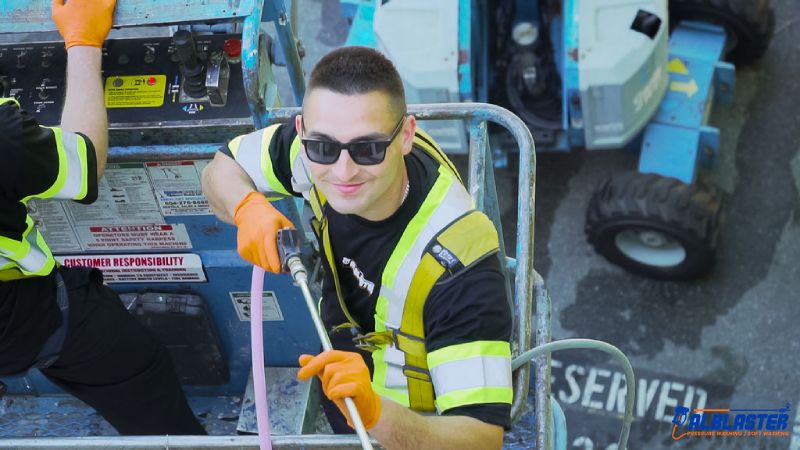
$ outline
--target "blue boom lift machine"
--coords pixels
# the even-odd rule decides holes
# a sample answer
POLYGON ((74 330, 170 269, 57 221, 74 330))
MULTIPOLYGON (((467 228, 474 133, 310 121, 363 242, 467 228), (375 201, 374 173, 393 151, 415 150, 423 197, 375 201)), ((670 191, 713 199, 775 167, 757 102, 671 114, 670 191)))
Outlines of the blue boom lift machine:
MULTIPOLYGON (((38 370, 0 379, 0 447, 138 449, 181 448, 226 449, 257 448, 249 332, 251 267, 235 253, 236 229, 215 219, 201 191, 200 173, 219 146, 234 136, 277 122, 287 122, 300 110, 281 107, 272 70, 272 57, 279 54, 287 61, 295 99, 303 97, 303 79, 291 16, 280 0, 207 0, 193 4, 184 0, 118 0, 112 32, 103 49, 103 80, 112 147, 97 203, 88 206, 69 202, 28 201, 28 210, 61 264, 98 267, 133 315, 167 346, 192 407, 211 436, 118 436, 97 414, 50 383, 38 370), (262 22, 271 22, 280 48, 271 52, 271 38, 262 30, 262 22)), ((506 258, 503 246, 498 256, 507 270, 507 296, 514 310, 512 418, 519 424, 510 434, 508 449, 566 449, 565 417, 550 394, 550 352, 573 347, 609 352, 624 367, 627 385, 624 424, 618 448, 624 449, 632 419, 635 385, 632 368, 620 351, 605 343, 581 339, 551 342, 550 303, 542 278, 533 270, 535 153, 530 131, 518 117, 503 108, 485 104, 410 104, 408 112, 424 120, 466 121, 469 125, 469 190, 476 204, 502 231, 487 133, 487 121, 503 125, 517 141, 520 166, 515 258, 506 258)), ((278 449, 360 448, 354 436, 331 436, 317 421, 319 389, 315 381, 299 383, 295 378, 297 355, 317 352, 321 347, 301 294, 288 275, 267 275, 262 302, 272 445, 278 449)), ((66 54, 50 17, 49 0, 5 0, 0 7, 0 95, 14 97, 44 125, 58 125, 63 104, 66 54)), ((313 295, 319 296, 319 259, 312 243, 304 240, 301 244, 313 295)), ((280 201, 277 205, 298 225, 306 223, 296 202, 280 201)))
MULTIPOLYGON (((721 211, 719 200, 712 190, 698 183, 698 170, 716 165, 720 150, 719 131, 708 123, 715 102, 733 102, 736 64, 748 64, 764 54, 775 26, 772 0, 475 0, 405 1, 341 0, 343 14, 353 22, 346 44, 371 46, 385 52, 399 67, 411 97, 425 101, 478 101, 504 105, 521 117, 532 130, 539 151, 595 150, 628 148, 641 150, 637 172, 616 175, 600 185, 588 205, 585 229, 587 238, 597 251, 612 262, 636 272, 660 279, 691 279, 707 274, 714 262, 721 211)), ((451 152, 463 152, 463 127, 450 123, 431 128, 432 134, 451 152)), ((494 161, 503 162, 507 152, 499 152, 494 161)))

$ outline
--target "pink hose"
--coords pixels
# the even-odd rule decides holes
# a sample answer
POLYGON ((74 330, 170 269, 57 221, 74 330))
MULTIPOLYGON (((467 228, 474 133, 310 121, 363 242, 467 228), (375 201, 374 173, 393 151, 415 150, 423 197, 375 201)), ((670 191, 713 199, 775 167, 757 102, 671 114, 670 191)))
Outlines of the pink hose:
POLYGON ((270 425, 268 409, 264 361, 262 312, 263 308, 263 292, 264 270, 254 265, 252 273, 250 300, 251 312, 251 339, 252 359, 257 425, 261 450, 272 450, 270 425))

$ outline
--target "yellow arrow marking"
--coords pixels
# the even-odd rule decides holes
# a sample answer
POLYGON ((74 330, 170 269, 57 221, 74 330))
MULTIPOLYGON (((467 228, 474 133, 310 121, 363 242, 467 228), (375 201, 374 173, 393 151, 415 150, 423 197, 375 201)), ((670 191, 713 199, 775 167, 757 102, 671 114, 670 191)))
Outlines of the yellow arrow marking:
POLYGON ((689 75, 689 71, 683 62, 678 58, 674 58, 669 62, 668 67, 669 72, 684 75, 689 75))
POLYGON ((678 92, 683 92, 690 98, 698 92, 699 88, 695 80, 692 79, 688 82, 684 82, 672 81, 670 84, 670 90, 678 92))

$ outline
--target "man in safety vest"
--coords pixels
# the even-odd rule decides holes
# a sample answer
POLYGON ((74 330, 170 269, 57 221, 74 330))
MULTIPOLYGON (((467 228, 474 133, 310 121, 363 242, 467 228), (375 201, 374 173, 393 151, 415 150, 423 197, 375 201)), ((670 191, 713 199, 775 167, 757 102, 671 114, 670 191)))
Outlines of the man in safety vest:
POLYGON ((26 208, 29 199, 70 199, 86 204, 94 202, 98 194, 98 180, 105 168, 108 142, 106 113, 101 80, 102 45, 111 27, 115 0, 53 0, 52 17, 65 41, 67 52, 67 89, 60 127, 42 127, 11 98, 0 98, 0 375, 17 374, 35 366, 50 380, 94 408, 122 434, 206 434, 189 408, 166 349, 124 308, 117 294, 103 284, 101 273, 95 269, 59 267, 26 208))
POLYGON ((335 432, 350 432, 337 417, 348 416, 342 398, 352 397, 368 431, 386 448, 418 449, 427 448, 482 449, 502 447, 504 427, 509 427, 512 396, 510 338, 512 321, 499 262, 497 232, 487 217, 476 210, 454 167, 429 136, 416 127, 415 117, 407 115, 402 82, 392 63, 377 51, 360 47, 344 47, 327 55, 313 68, 302 111, 293 124, 275 125, 234 139, 219 151, 203 173, 203 188, 217 217, 238 227, 238 251, 243 258, 277 274, 281 268, 275 242, 278 230, 293 224, 270 204, 266 197, 305 196, 314 212, 313 224, 326 264, 321 312, 336 350, 300 357, 299 379, 319 375, 325 394, 342 413, 328 405, 326 412, 335 432))

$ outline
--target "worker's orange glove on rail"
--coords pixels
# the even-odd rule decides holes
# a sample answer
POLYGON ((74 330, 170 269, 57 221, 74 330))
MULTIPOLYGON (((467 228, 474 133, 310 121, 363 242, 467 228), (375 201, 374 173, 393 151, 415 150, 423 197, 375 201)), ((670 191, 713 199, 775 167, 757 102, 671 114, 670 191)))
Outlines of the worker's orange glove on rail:
POLYGON ((320 377, 323 389, 327 397, 332 400, 345 416, 351 428, 355 428, 343 399, 349 396, 353 399, 365 428, 370 429, 376 425, 380 417, 381 404, 380 397, 372 388, 369 370, 361 355, 351 352, 333 350, 321 353, 315 356, 305 354, 300 356, 299 361, 301 368, 298 373, 298 379, 306 380, 315 375, 320 377))
POLYGON ((65 5, 64 0, 52 0, 52 18, 65 42, 66 49, 76 45, 83 46, 102 47, 103 43, 111 28, 113 11, 115 6, 115 0, 68 0, 65 5))
POLYGON ((237 205, 234 212, 234 222, 238 228, 237 237, 237 250, 242 258, 272 273, 281 273, 280 259, 277 247, 277 239, 279 230, 286 228, 295 228, 293 223, 279 211, 260 193, 253 191, 244 197, 237 205))

